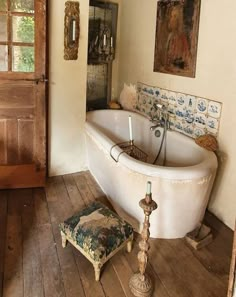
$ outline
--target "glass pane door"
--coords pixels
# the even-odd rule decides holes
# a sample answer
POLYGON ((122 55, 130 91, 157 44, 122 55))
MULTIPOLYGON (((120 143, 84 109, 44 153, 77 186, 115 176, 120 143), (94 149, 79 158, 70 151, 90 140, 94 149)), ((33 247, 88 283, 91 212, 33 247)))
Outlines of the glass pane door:
POLYGON ((34 72, 35 66, 35 56, 34 52, 35 38, 34 6, 34 0, 0 0, 0 72, 26 72, 24 73, 34 72))

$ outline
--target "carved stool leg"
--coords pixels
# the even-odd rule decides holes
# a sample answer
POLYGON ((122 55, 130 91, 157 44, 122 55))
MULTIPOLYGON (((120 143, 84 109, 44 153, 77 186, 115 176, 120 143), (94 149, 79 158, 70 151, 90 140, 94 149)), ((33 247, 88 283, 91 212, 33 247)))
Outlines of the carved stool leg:
POLYGON ((127 242, 127 252, 130 253, 132 249, 132 246, 133 240, 131 240, 127 242))
POLYGON ((100 280, 100 276, 101 266, 100 264, 94 264, 95 278, 96 281, 99 281, 100 280))
POLYGON ((64 233, 61 231, 62 245, 63 248, 65 248, 67 244, 67 239, 64 233))

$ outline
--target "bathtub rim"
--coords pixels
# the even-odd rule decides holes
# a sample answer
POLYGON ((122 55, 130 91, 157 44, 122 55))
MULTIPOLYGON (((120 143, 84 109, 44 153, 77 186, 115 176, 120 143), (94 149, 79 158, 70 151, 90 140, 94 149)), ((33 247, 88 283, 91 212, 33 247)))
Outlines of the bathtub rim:
MULTIPOLYGON (((178 167, 165 166, 165 167, 142 162, 131 157, 125 153, 119 154, 123 151, 116 145, 112 150, 112 155, 117 156, 120 154, 117 164, 119 163, 135 172, 146 175, 152 177, 160 177, 165 179, 174 180, 182 180, 189 181, 206 177, 212 174, 215 174, 218 166, 217 158, 214 152, 208 151, 200 147, 197 148, 201 150, 202 156, 202 160, 197 164, 188 166, 178 167)), ((108 155, 110 156, 110 148, 116 144, 102 132, 99 129, 96 125, 88 121, 88 117, 86 115, 85 130, 86 134, 96 142, 98 146, 102 146, 108 155)), ((88 114, 91 114, 97 112, 104 112, 104 111, 116 113, 119 112, 125 112, 130 115, 135 114, 135 116, 143 118, 148 121, 148 118, 141 114, 130 111, 122 110, 97 110, 95 111, 89 111, 88 114)), ((176 131, 166 132, 169 133, 176 133, 181 137, 186 137, 187 141, 192 140, 187 136, 182 134, 176 131)))

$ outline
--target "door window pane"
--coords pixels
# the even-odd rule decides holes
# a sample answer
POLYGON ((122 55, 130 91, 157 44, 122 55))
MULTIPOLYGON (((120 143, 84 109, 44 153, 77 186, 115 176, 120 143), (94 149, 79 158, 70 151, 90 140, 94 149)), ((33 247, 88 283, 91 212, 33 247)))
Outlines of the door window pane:
POLYGON ((33 13, 34 11, 34 0, 12 0, 11 3, 11 10, 13 11, 24 12, 33 13))
POLYGON ((0 15, 0 41, 7 41, 7 17, 4 15, 0 15))
POLYGON ((8 69, 8 55, 7 46, 4 45, 0 45, 0 71, 7 71, 8 69))
POLYGON ((13 46, 12 55, 13 55, 12 64, 12 70, 15 72, 34 72, 34 47, 20 46, 13 46))
POLYGON ((7 9, 7 0, 0 0, 0 11, 6 11, 7 9))
POLYGON ((13 37, 13 42, 25 42, 34 43, 34 17, 28 16, 14 16, 12 17, 13 37))

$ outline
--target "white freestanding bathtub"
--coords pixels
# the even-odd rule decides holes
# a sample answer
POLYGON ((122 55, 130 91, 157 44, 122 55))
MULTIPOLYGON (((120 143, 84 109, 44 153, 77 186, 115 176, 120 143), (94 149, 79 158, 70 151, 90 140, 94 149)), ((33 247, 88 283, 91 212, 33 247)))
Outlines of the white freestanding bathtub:
POLYGON ((161 137, 156 137, 150 129, 152 123, 145 117, 139 114, 121 110, 100 110, 87 113, 87 120, 85 125, 87 146, 88 165, 89 169, 100 185, 117 211, 134 225, 135 229, 140 232, 144 218, 143 210, 139 206, 139 201, 145 197, 147 180, 152 182, 152 198, 158 203, 158 208, 150 216, 150 236, 156 238, 181 238, 194 229, 203 218, 207 206, 217 167, 217 160, 215 154, 204 149, 195 144, 194 140, 175 131, 167 131, 166 140, 166 159, 165 166, 152 165, 160 147, 161 137), (132 115, 132 120, 134 144, 148 154, 147 164, 137 160, 124 153, 120 154, 122 150, 114 144, 129 140, 128 116, 132 115))

